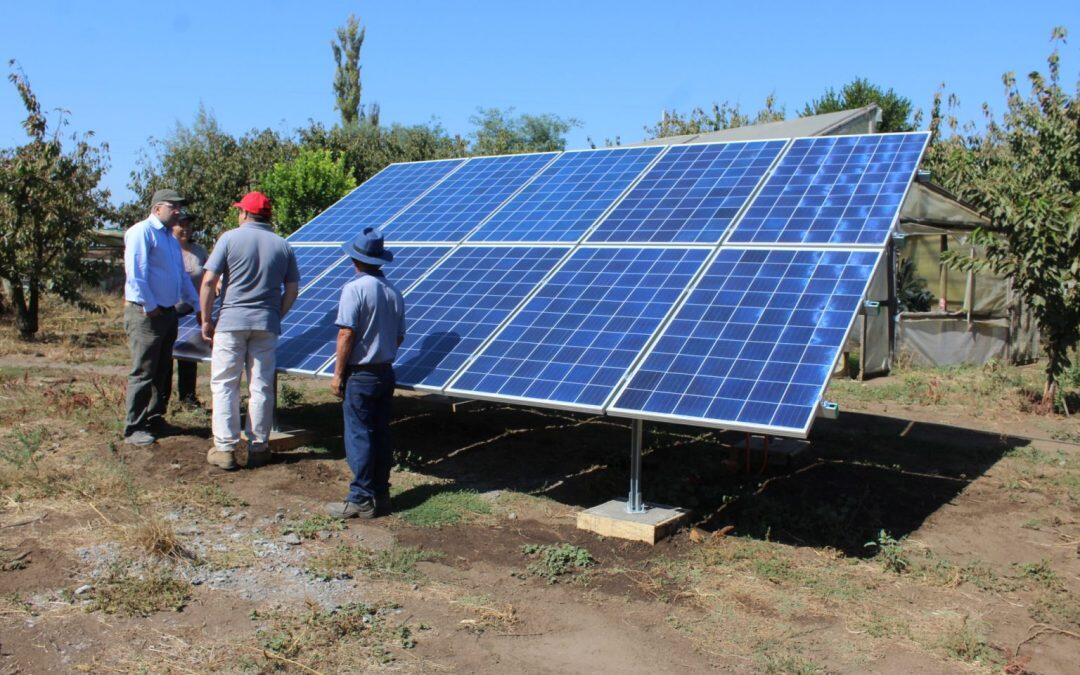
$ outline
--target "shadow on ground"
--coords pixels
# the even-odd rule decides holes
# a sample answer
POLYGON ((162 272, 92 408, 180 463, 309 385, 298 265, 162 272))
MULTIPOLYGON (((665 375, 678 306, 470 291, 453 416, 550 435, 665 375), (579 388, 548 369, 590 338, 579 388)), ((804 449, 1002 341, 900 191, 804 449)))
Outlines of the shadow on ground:
MULTIPOLYGON (((863 545, 884 529, 897 538, 912 532, 1011 449, 1026 444, 1027 440, 961 428, 858 413, 846 413, 838 420, 818 420, 808 447, 788 463, 774 460, 762 473, 760 449, 750 454, 751 473, 746 473, 744 435, 721 435, 698 428, 649 424, 643 461, 645 500, 691 508, 698 525, 708 530, 734 524, 737 533, 800 545, 836 548, 848 555, 865 556, 874 552, 863 545)), ((451 407, 444 399, 397 397, 394 428, 397 462, 413 471, 451 481, 445 485, 416 487, 401 494, 401 505, 420 503, 435 491, 469 489, 481 491, 504 489, 542 495, 572 507, 589 507, 626 494, 629 468, 629 423, 622 420, 477 402, 451 407)), ((329 436, 340 435, 340 409, 336 403, 294 408, 283 416, 286 422, 324 431, 329 436)), ((332 455, 341 456, 340 440, 326 444, 332 455)), ((289 461, 305 459, 302 453, 289 461)))

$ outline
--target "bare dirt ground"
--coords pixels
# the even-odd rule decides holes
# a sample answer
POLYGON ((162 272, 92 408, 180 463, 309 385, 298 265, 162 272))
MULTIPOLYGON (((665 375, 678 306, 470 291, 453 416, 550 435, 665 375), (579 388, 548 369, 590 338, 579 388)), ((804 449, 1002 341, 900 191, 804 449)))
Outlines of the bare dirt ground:
POLYGON ((340 443, 340 412, 321 379, 283 378, 282 421, 316 431, 317 442, 277 455, 269 467, 226 474, 205 465, 209 421, 204 411, 175 409, 175 432, 149 450, 120 445, 124 348, 111 312, 97 318, 50 310, 43 341, 27 344, 0 334, 0 673, 75 672, 351 672, 377 670, 432 672, 949 672, 1072 673, 1080 659, 1080 417, 1034 415, 1027 390, 1038 387, 1039 367, 903 371, 868 383, 836 381, 829 394, 844 410, 838 420, 819 420, 807 446, 782 445, 767 457, 756 442, 747 455, 743 436, 650 424, 644 466, 646 499, 692 508, 695 524, 654 547, 597 537, 574 529, 575 512, 626 493, 629 430, 623 421, 481 403, 452 408, 447 401, 407 395, 397 398, 394 516, 340 527, 318 516, 323 502, 342 498, 348 478, 340 443))

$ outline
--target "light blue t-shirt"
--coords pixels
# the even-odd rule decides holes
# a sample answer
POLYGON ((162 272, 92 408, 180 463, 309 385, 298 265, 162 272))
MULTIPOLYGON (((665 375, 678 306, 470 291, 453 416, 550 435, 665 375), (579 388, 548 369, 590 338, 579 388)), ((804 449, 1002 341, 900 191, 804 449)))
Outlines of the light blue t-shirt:
POLYGON ((204 264, 204 269, 223 276, 220 314, 215 330, 220 332, 254 330, 266 330, 280 335, 281 307, 283 284, 300 281, 295 255, 291 247, 284 239, 273 232, 267 224, 250 221, 242 224, 239 228, 225 232, 219 239, 212 252, 204 264))
POLYGON ((362 365, 392 363, 396 357, 399 341, 405 338, 405 316, 403 295, 380 273, 361 273, 343 287, 336 322, 337 327, 351 329, 357 334, 347 363, 362 365))

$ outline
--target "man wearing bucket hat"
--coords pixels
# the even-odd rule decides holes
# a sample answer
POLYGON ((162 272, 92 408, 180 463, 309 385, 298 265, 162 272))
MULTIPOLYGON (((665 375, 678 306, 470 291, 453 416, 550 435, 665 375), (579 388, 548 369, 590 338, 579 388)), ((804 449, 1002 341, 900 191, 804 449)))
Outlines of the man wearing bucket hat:
POLYGON ((345 501, 326 504, 328 512, 338 518, 370 518, 388 513, 390 508, 389 479, 393 459, 390 432, 391 404, 396 381, 392 365, 405 334, 404 301, 402 295, 383 275, 381 268, 394 260, 391 251, 385 249, 383 235, 378 229, 368 227, 359 237, 341 247, 353 260, 358 276, 343 287, 336 322, 338 332, 334 373, 331 386, 335 395, 343 400, 344 440, 347 460, 354 477, 345 501))
POLYGON ((174 189, 161 189, 153 193, 149 217, 130 227, 124 234, 125 295, 124 326, 129 339, 132 367, 127 383, 126 400, 125 443, 143 446, 154 444, 157 434, 167 429, 164 418, 171 393, 172 367, 172 349, 177 336, 178 321, 175 307, 179 302, 198 307, 197 293, 184 269, 180 246, 169 229, 177 221, 182 205, 187 201, 174 189))
POLYGON ((213 445, 207 452, 207 463, 225 470, 236 469, 235 451, 240 443, 240 377, 247 371, 249 390, 247 468, 265 465, 270 457, 268 443, 273 420, 275 397, 276 346, 282 317, 288 312, 298 293, 300 279, 295 255, 288 243, 270 229, 271 202, 260 192, 251 192, 233 206, 239 209, 239 227, 222 234, 205 264, 201 290, 203 339, 212 342, 211 375, 213 445), (212 313, 215 290, 219 277, 222 281, 219 313, 215 323, 212 313))

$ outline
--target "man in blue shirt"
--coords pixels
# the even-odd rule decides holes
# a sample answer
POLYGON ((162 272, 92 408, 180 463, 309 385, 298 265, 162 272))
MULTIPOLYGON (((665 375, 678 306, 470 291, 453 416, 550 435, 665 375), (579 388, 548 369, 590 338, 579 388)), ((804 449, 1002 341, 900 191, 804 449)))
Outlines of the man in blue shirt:
POLYGON ((396 381, 392 365, 405 334, 405 317, 403 296, 383 275, 381 267, 394 259, 391 251, 385 249, 383 236, 379 230, 368 227, 359 237, 341 247, 353 260, 358 276, 343 287, 336 324, 339 328, 332 390, 337 397, 343 399, 344 439, 347 460, 354 475, 346 501, 329 503, 326 508, 331 515, 340 518, 370 518, 388 513, 390 508, 389 480, 393 457, 390 433, 391 405, 396 381))
POLYGON ((164 419, 171 391, 173 345, 176 339, 178 321, 175 306, 184 302, 197 309, 198 297, 189 277, 185 271, 180 246, 170 231, 186 201, 174 190, 165 189, 154 192, 149 218, 134 225, 125 232, 125 304, 124 322, 132 358, 132 367, 127 381, 126 404, 127 411, 124 435, 126 443, 142 446, 153 444, 157 435, 166 429, 164 419))
POLYGON ((275 397, 276 348, 282 317, 287 313, 297 296, 300 279, 294 251, 284 239, 273 232, 270 220, 272 210, 270 200, 260 192, 251 192, 233 206, 239 209, 239 227, 222 234, 205 264, 201 290, 202 306, 202 333, 205 340, 212 342, 211 373, 213 446, 207 452, 207 462, 224 470, 236 469, 234 453, 240 442, 240 377, 246 370, 249 388, 247 468, 265 465, 270 457, 268 443, 273 421, 275 397), (219 277, 222 281, 220 311, 215 322, 212 315, 214 292, 219 277))

